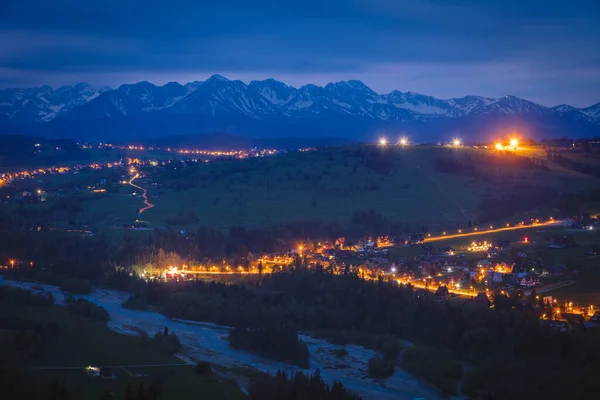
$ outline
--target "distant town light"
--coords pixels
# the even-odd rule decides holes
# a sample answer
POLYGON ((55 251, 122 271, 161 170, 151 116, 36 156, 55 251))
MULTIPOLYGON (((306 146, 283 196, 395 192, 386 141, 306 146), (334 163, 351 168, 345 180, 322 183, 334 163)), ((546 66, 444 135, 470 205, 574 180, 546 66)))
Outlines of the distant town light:
POLYGON ((400 145, 404 146, 408 144, 408 139, 405 137, 400 138, 400 142, 399 140, 400 145))
POLYGON ((510 142, 510 146, 516 149, 517 145, 518 147, 519 141, 517 138, 511 138, 509 144, 510 142))
POLYGON ((454 139, 453 140, 453 144, 456 148, 457 147, 461 145, 461 143, 460 139, 456 138, 454 139))
POLYGON ((503 148, 503 147, 502 143, 498 142, 495 145, 496 150, 502 150, 503 148))
POLYGON ((382 146, 386 146, 388 142, 387 139, 388 138, 383 137, 379 139, 379 145, 382 146))

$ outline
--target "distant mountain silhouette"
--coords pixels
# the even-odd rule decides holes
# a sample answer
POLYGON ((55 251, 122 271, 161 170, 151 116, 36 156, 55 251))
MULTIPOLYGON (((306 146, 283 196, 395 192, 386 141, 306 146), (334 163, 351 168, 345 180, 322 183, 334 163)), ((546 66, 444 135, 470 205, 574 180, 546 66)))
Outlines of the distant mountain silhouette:
POLYGON ((154 138, 176 135, 193 135, 212 132, 222 132, 251 137, 337 137, 355 140, 372 139, 380 135, 397 136, 408 134, 418 141, 444 140, 452 136, 459 136, 465 139, 491 139, 518 131, 522 135, 535 138, 565 136, 587 137, 600 134, 600 103, 587 108, 577 108, 566 105, 547 107, 512 96, 497 98, 470 96, 445 100, 410 92, 393 91, 387 94, 378 94, 361 82, 354 80, 332 83, 320 87, 309 84, 296 89, 273 79, 245 83, 215 75, 203 82, 193 82, 183 85, 173 82, 160 87, 147 82, 123 85, 116 89, 104 88, 96 89, 84 83, 53 89, 48 86, 31 89, 9 89, 0 91, 0 133, 14 133, 73 138, 79 140, 122 141, 143 141, 154 138))

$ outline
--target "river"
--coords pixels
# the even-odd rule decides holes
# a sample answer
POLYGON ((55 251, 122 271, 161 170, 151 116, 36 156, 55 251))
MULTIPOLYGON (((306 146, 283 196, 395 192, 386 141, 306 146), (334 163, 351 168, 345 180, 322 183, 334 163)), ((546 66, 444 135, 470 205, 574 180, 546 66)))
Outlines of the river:
MULTIPOLYGON (((160 313, 128 309, 120 306, 128 298, 128 293, 111 290, 99 289, 87 295, 77 295, 104 308, 110 313, 109 329, 127 335, 137 335, 135 328, 144 330, 152 336, 166 327, 178 336, 183 347, 183 355, 195 361, 201 360, 225 367, 252 367, 265 372, 273 374, 279 369, 291 372, 297 371, 312 372, 318 368, 324 380, 332 384, 334 380, 341 381, 345 387, 370 400, 399 400, 421 398, 431 400, 442 399, 438 392, 425 383, 397 367, 392 376, 384 380, 374 380, 367 377, 368 360, 374 355, 374 351, 355 345, 339 346, 318 338, 300 335, 301 339, 307 344, 310 354, 310 371, 305 370, 229 347, 227 339, 229 327, 209 323, 169 319, 160 313), (349 353, 341 358, 336 356, 335 351, 344 348, 349 353)), ((0 277, 0 284, 24 288, 36 291, 33 287, 40 287, 54 295, 56 304, 64 304, 65 292, 60 291, 58 287, 36 283, 11 281, 0 277)))

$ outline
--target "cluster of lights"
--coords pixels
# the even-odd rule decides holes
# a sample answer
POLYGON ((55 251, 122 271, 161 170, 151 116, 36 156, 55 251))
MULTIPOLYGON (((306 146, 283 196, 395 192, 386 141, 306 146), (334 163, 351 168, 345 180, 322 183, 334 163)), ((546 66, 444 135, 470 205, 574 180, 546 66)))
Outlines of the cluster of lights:
POLYGON ((492 245, 488 242, 487 241, 479 242, 480 243, 473 241, 475 242, 472 242, 468 249, 468 251, 473 252, 482 251, 486 251, 490 249, 492 245))
MULTIPOLYGON (((273 149, 266 149, 249 151, 243 150, 222 151, 218 151, 199 149, 179 149, 168 147, 163 148, 159 147, 148 147, 133 145, 129 145, 125 146, 113 146, 118 149, 125 150, 143 151, 147 150, 152 151, 156 150, 159 151, 171 152, 188 155, 201 155, 217 157, 229 157, 246 158, 252 155, 272 155, 277 153, 277 150, 273 149)), ((308 151, 310 149, 303 149, 304 151, 308 151)))
MULTIPOLYGON (((406 146, 410 144, 409 138, 405 136, 401 136, 403 137, 400 137, 397 144, 400 146, 406 146)), ((385 137, 380 137, 378 141, 378 144, 382 147, 384 147, 388 145, 389 143, 388 139, 385 137)))
POLYGON ((519 145, 519 141, 518 139, 513 137, 509 140, 508 145, 506 145, 499 141, 495 143, 495 149, 499 151, 506 151, 510 150, 515 151, 517 150, 519 145))
MULTIPOLYGON (((81 164, 70 166, 55 166, 8 173, 4 173, 0 175, 0 186, 19 180, 33 178, 38 175, 55 174, 78 171, 88 168, 97 170, 105 168, 110 168, 124 165, 120 162, 116 162, 81 164)), ((203 155, 218 157, 229 157, 246 158, 253 155, 258 156, 272 155, 277 153, 277 150, 238 151, 219 151, 197 150, 172 150, 180 154, 203 155)), ((165 161, 160 162, 155 160, 147 161, 142 161, 137 158, 133 158, 125 157, 124 164, 131 165, 131 164, 142 165, 148 164, 152 166, 165 165, 165 161)), ((152 148, 145 149, 143 146, 120 146, 119 149, 140 150, 152 150, 152 148)), ((92 146, 82 146, 82 148, 92 148, 92 146)), ((170 147, 165 149, 165 151, 171 151, 170 147)), ((136 172, 132 168, 132 173, 136 172)))

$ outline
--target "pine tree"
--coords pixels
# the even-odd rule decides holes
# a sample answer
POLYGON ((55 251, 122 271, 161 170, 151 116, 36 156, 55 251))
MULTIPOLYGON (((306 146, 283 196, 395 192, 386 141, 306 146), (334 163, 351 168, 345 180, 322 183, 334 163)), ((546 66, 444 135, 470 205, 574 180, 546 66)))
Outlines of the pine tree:
POLYGON ((136 400, 136 397, 133 389, 131 385, 132 384, 128 384, 125 392, 124 399, 125 400, 136 400))

